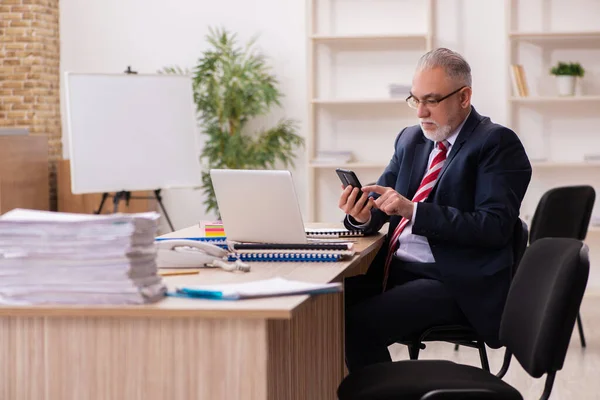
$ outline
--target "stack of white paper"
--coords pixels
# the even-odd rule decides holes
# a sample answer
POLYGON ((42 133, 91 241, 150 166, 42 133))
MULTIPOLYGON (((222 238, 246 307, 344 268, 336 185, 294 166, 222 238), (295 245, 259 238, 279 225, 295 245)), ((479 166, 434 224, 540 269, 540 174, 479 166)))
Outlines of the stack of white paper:
POLYGON ((158 300, 166 294, 166 287, 157 273, 155 240, 158 224, 159 213, 89 215, 15 209, 0 217, 0 303, 9 304, 140 304, 158 300))

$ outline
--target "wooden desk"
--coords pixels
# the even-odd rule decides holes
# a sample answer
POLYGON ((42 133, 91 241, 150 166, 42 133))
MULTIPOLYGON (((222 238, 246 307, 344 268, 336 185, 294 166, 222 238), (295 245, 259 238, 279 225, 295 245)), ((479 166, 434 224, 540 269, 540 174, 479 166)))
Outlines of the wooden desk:
MULTIPOLYGON (((343 351, 343 293, 315 296, 298 296, 240 301, 219 301, 167 298, 156 304, 141 306, 78 307, 52 306, 0 307, 0 399, 39 400, 85 400, 244 399, 334 399, 337 386, 344 376, 343 351)), ((322 283, 341 280, 345 276, 352 275, 371 261, 382 242, 382 235, 360 239, 356 247, 361 251, 352 261, 336 263, 253 263, 251 273, 232 273, 208 268, 196 275, 165 277, 167 285, 248 281, 276 276, 322 283)), ((165 236, 199 235, 200 230, 194 226, 165 236)))

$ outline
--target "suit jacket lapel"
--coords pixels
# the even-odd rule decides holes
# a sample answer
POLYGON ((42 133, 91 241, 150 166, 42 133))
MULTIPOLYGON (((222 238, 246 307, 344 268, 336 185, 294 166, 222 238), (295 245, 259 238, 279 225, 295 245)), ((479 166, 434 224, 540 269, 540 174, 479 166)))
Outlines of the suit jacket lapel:
POLYGON ((438 178, 434 187, 433 190, 437 187, 445 172, 448 168, 454 158, 473 131, 480 122, 481 121, 481 117, 476 111, 473 106, 471 112, 468 118, 460 132, 455 142, 452 146, 438 178))

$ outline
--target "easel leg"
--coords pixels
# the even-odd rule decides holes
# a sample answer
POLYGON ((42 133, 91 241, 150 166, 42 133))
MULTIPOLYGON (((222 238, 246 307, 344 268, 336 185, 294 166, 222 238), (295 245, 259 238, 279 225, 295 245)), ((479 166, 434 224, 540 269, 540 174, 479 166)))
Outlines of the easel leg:
POLYGON ((102 210, 104 204, 108 196, 108 193, 104 192, 106 193, 103 193, 101 201, 98 209, 94 211, 94 214, 100 214, 102 210))
POLYGON ((126 192, 122 191, 120 192, 116 192, 113 198, 113 213, 117 213, 118 211, 119 203, 121 198, 125 198, 126 196, 126 192))
POLYGON ((153 191, 156 199, 159 204, 162 211, 168 223, 171 230, 175 231, 171 221, 167 212, 162 202, 162 198, 160 194, 161 189, 158 189, 153 191))

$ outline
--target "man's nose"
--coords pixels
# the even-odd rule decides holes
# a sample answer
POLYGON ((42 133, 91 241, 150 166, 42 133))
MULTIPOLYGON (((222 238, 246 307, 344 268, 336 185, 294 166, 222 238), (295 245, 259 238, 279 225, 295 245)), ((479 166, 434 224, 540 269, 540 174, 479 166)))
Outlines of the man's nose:
POLYGON ((422 103, 420 103, 417 108, 417 116, 420 118, 426 118, 430 116, 430 113, 428 108, 422 103))

